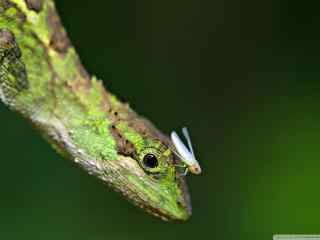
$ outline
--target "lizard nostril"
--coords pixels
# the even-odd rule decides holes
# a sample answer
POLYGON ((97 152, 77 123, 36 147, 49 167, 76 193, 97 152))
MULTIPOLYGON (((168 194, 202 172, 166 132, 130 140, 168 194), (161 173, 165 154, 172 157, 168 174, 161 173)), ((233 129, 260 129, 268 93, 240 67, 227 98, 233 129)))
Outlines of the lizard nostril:
POLYGON ((178 207, 181 207, 179 208, 183 207, 183 205, 181 201, 179 200, 175 201, 177 202, 178 207))

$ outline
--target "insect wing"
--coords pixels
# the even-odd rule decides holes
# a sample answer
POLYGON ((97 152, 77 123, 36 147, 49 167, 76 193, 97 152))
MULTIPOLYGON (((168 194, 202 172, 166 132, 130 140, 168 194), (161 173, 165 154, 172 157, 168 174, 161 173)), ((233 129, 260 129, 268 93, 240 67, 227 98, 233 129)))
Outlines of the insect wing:
POLYGON ((179 137, 175 131, 174 130, 171 134, 171 139, 175 147, 179 154, 182 158, 181 160, 187 164, 187 165, 191 165, 195 163, 196 162, 192 154, 187 148, 179 137))
POLYGON ((182 132, 187 141, 188 145, 189 148, 194 158, 195 158, 194 150, 193 149, 190 136, 187 128, 185 127, 183 127, 182 130, 182 132))

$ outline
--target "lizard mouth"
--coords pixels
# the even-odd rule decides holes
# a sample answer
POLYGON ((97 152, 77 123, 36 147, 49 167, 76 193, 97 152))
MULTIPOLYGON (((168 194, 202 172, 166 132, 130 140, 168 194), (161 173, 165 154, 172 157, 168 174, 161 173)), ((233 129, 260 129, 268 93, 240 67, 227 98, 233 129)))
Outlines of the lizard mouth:
POLYGON ((152 207, 149 204, 148 207, 145 208, 145 211, 154 216, 160 218, 165 221, 169 221, 182 222, 187 220, 191 215, 191 208, 183 208, 181 204, 180 206, 184 209, 181 210, 181 214, 178 215, 166 212, 164 212, 156 208, 152 207))
MULTIPOLYGON (((189 219, 192 213, 192 209, 191 204, 190 197, 185 185, 180 185, 184 188, 181 188, 182 195, 179 199, 175 200, 169 198, 167 199, 164 195, 162 202, 146 200, 143 196, 131 195, 132 194, 127 195, 126 193, 122 192, 123 197, 124 196, 135 205, 150 214, 163 220, 168 221, 181 222, 185 221, 189 219)), ((182 184, 186 184, 184 180, 181 180, 182 184)))
POLYGON ((166 221, 183 222, 190 218, 192 213, 192 209, 190 197, 187 185, 185 176, 179 172, 176 172, 175 184, 179 190, 179 194, 175 196, 170 195, 168 191, 165 189, 160 190, 149 185, 148 189, 146 187, 147 181, 143 180, 139 178, 135 185, 127 184, 128 189, 120 188, 118 189, 121 194, 128 200, 141 209, 154 216, 166 221), (144 188, 140 188, 143 184, 144 188))
POLYGON ((180 199, 176 199, 174 211, 171 211, 165 210, 161 208, 155 208, 149 205, 145 208, 147 212, 166 221, 173 221, 180 222, 185 221, 191 217, 192 213, 192 206, 190 197, 188 189, 185 175, 177 171, 176 174, 176 182, 182 194, 179 198, 180 199))

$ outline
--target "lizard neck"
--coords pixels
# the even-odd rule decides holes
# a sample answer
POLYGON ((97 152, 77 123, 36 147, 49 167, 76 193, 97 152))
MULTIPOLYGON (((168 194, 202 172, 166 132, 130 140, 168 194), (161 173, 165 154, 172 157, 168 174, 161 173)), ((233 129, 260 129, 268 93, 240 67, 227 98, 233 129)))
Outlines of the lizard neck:
POLYGON ((114 112, 125 112, 128 108, 117 100, 116 98, 105 90, 101 82, 94 77, 90 77, 81 64, 79 58, 70 42, 57 14, 56 13, 53 1, 34 1, 12 0, 0 0, 0 28, 2 32, 0 42, 3 55, 3 61, 7 61, 0 69, 0 73, 11 72, 12 79, 2 80, 2 84, 6 86, 7 91, 3 94, 2 98, 11 108, 28 116, 32 115, 35 119, 38 115, 53 114, 62 119, 74 119, 81 118, 81 115, 89 115, 92 119, 111 118, 114 112), (9 59, 4 57, 8 55, 12 57, 9 59), (8 29, 8 22, 11 23, 8 29))

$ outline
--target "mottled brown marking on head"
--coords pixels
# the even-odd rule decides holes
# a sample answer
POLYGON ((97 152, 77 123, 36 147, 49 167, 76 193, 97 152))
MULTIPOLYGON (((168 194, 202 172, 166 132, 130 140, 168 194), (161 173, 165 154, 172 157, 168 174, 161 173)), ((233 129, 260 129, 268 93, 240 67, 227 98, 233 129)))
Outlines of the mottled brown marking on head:
POLYGON ((24 63, 19 59, 21 56, 21 52, 18 45, 15 40, 14 34, 6 29, 0 29, 0 74, 1 99, 8 105, 13 105, 15 101, 15 97, 23 90, 27 89, 29 85, 28 84, 27 75, 24 63), (6 77, 7 73, 10 77, 6 77), (1 76, 4 74, 4 77, 1 76))
POLYGON ((169 139, 166 135, 162 134, 159 130, 155 128, 153 124, 148 120, 142 117, 138 116, 134 116, 128 119, 127 118, 128 124, 131 128, 135 129, 136 132, 144 136, 152 137, 154 139, 158 139, 164 144, 168 146, 172 145, 171 144, 169 139))
MULTIPOLYGON (((50 47, 54 49, 56 51, 61 54, 66 54, 69 48, 72 47, 71 43, 56 11, 53 7, 49 7, 48 12, 47 23, 48 21, 49 29, 51 30, 50 43, 49 42, 50 47)), ((76 56, 75 63, 78 69, 79 75, 83 78, 89 80, 90 76, 84 68, 78 56, 77 58, 76 56)), ((91 81, 84 81, 85 87, 89 89, 91 85, 91 81)))
POLYGON ((133 156, 135 153, 135 149, 133 144, 122 136, 120 132, 116 127, 115 125, 111 125, 111 126, 109 129, 117 144, 117 150, 119 154, 126 156, 133 156))
POLYGON ((15 57, 20 58, 21 56, 21 52, 15 40, 14 34, 10 31, 6 29, 0 29, 0 51, 7 51, 11 50, 15 57))
POLYGON ((53 49, 62 54, 66 53, 71 44, 64 29, 62 25, 59 17, 54 9, 55 8, 49 8, 47 21, 49 26, 52 31, 50 42, 50 45, 53 49))
POLYGON ((1 13, 9 8, 14 7, 12 6, 16 6, 17 5, 8 0, 0 0, 0 13, 1 13))
MULTIPOLYGON (((22 27, 22 24, 26 21, 26 17, 25 15, 17 5, 18 4, 11 2, 13 1, 5 0, 0 0, 0 15, 4 14, 4 13, 7 9, 12 8, 16 9, 16 16, 13 18, 16 20, 21 24, 20 27, 22 27)), ((9 21, 11 21, 10 19, 9 21)))
MULTIPOLYGON (((77 57, 76 62, 76 64, 78 68, 79 72, 82 78, 83 77, 85 79, 90 79, 90 76, 83 66, 81 62, 79 57, 77 57)), ((91 81, 87 81, 86 84, 87 82, 86 86, 89 88, 91 85, 91 81)))
POLYGON ((5 29, 0 29, 0 43, 2 47, 6 47, 7 46, 13 42, 14 42, 14 35, 9 30, 5 29))
POLYGON ((43 4, 43 0, 25 0, 27 6, 29 10, 32 10, 36 12, 40 12, 42 9, 43 4))

